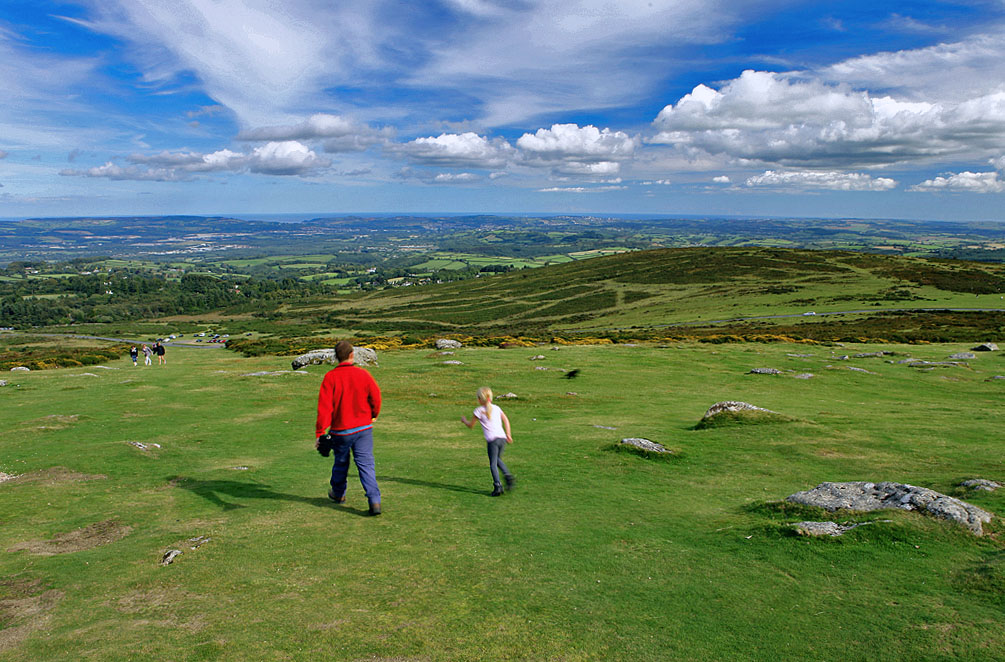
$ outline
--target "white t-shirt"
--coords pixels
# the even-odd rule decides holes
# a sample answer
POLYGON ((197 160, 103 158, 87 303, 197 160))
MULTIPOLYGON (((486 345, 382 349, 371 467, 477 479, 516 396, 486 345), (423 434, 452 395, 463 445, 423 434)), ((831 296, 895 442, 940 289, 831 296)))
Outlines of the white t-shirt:
POLYGON ((479 406, 473 412, 473 416, 480 422, 486 442, 499 438, 505 438, 506 436, 502 421, 502 410, 497 406, 493 404, 487 405, 492 408, 492 413, 491 418, 488 418, 485 406, 479 406))

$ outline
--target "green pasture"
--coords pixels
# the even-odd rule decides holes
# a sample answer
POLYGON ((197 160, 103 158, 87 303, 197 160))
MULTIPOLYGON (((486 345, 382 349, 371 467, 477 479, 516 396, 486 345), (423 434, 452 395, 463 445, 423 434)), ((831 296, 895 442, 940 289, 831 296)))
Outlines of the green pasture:
MULTIPOLYGON (((413 272, 445 270, 456 270, 469 267, 478 268, 494 265, 506 265, 514 269, 533 268, 566 262, 573 260, 572 254, 560 254, 530 258, 521 258, 497 256, 489 256, 451 252, 434 252, 429 254, 429 259, 410 268, 413 272)), ((598 251, 593 256, 600 255, 598 251)))
POLYGON ((352 279, 348 277, 338 277, 337 272, 327 272, 323 273, 300 276, 300 280, 307 281, 320 281, 325 284, 329 284, 344 285, 349 283, 352 279))
POLYGON ((950 523, 907 512, 833 514, 778 505, 785 496, 825 481, 892 480, 952 493, 994 513, 1005 513, 1005 491, 966 493, 955 485, 967 478, 1005 479, 999 416, 1005 385, 1005 353, 984 353, 966 364, 921 371, 896 362, 909 356, 936 361, 968 346, 675 345, 544 347, 507 350, 462 348, 447 358, 429 350, 384 352, 372 372, 382 387, 385 404, 374 433, 384 515, 371 519, 353 470, 346 507, 335 507, 325 497, 330 463, 312 450, 314 407, 324 367, 260 376, 252 372, 289 370, 288 357, 242 359, 228 352, 173 348, 166 367, 133 367, 127 359, 85 368, 5 374, 0 398, 0 471, 21 477, 0 483, 0 658, 14 660, 872 660, 989 660, 1005 649, 1005 551, 997 518, 981 539, 950 523), (516 491, 490 499, 491 482, 481 436, 458 423, 475 405, 474 390, 483 384, 520 398, 499 402, 512 422, 515 441, 504 458, 519 480, 516 491), (788 422, 694 430, 705 409, 719 400, 743 400, 782 413, 788 422), (789 522, 828 518, 874 522, 831 540, 795 536, 789 522), (613 450, 623 437, 646 437, 676 451, 668 462, 613 450), (887 357, 854 358, 855 352, 896 351, 887 357), (777 367, 782 375, 748 375, 757 367, 777 367), (159 563, 171 549, 183 552, 168 566, 159 563))
POLYGON ((336 256, 329 254, 312 254, 299 255, 271 256, 256 258, 222 260, 220 263, 237 269, 250 267, 267 266, 274 266, 284 268, 307 268, 302 265, 308 264, 310 268, 323 267, 336 256))

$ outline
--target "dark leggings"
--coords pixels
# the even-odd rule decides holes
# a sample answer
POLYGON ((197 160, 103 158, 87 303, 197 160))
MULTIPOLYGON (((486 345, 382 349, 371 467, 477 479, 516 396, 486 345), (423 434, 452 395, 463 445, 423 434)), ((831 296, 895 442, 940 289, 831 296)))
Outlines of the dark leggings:
POLYGON ((487 442, 487 449, 494 486, 499 487, 502 485, 499 473, 500 469, 504 477, 510 478, 512 475, 502 460, 502 455, 506 445, 506 439, 501 437, 487 442))

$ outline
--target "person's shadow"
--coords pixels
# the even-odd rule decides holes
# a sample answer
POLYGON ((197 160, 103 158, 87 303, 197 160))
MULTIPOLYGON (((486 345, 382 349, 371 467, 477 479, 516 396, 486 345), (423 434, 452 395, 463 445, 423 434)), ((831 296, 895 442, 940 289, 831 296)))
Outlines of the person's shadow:
POLYGON ((336 504, 326 497, 308 497, 275 491, 269 485, 265 484, 227 480, 199 480, 181 476, 167 478, 169 484, 189 491, 227 511, 246 507, 245 505, 224 499, 224 495, 236 499, 273 499, 307 504, 323 508, 335 509, 360 516, 368 516, 368 510, 349 507, 343 504, 336 504))
POLYGON ((464 493, 480 494, 485 494, 488 492, 469 487, 429 481, 415 479, 390 476, 377 476, 378 481, 384 481, 426 487, 464 493))

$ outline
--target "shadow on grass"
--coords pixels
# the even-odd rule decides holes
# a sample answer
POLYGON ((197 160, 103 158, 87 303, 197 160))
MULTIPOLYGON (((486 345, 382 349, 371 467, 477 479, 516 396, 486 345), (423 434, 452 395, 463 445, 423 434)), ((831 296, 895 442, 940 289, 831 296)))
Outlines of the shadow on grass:
POLYGON ((226 500, 224 496, 239 499, 268 499, 302 503, 322 508, 329 508, 361 516, 368 516, 368 511, 335 504, 325 496, 321 497, 308 497, 275 491, 269 485, 265 484, 227 480, 198 480, 180 476, 167 478, 169 484, 189 491, 227 511, 246 507, 245 505, 226 500))
POLYGON ((389 476, 378 476, 378 481, 385 481, 432 488, 458 492, 482 495, 487 494, 487 491, 468 487, 415 479, 389 476))

